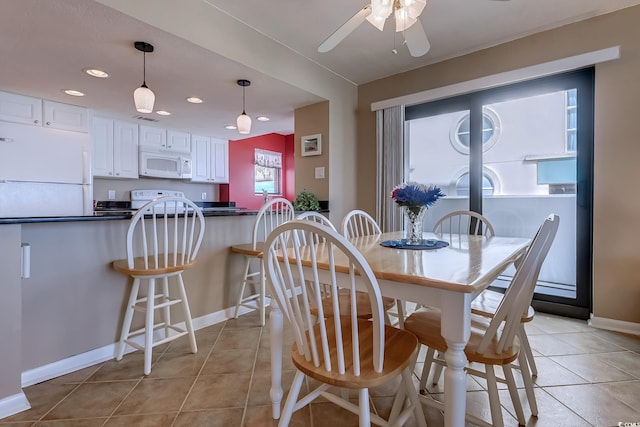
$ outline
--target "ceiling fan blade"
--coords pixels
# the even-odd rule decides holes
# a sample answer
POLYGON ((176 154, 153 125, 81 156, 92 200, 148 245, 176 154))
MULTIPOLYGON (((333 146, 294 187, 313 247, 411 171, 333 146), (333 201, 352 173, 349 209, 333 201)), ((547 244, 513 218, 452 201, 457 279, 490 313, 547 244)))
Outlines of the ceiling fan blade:
POLYGON ((423 27, 419 19, 415 23, 404 31, 405 42, 412 57, 418 57, 422 56, 428 52, 430 48, 430 45, 423 27))
POLYGON ((325 40, 323 42, 318 48, 318 52, 322 53, 327 52, 332 49, 358 27, 371 13, 371 6, 369 3, 359 11, 325 40))

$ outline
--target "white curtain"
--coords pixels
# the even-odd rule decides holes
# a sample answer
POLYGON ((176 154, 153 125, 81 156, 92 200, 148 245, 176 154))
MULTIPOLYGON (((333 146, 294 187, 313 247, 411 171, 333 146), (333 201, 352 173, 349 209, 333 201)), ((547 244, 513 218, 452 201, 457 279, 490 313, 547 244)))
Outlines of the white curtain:
POLYGON ((404 106, 396 106, 377 111, 377 169, 377 199, 376 208, 377 220, 383 232, 392 231, 398 231, 402 229, 402 213, 390 196, 391 192, 395 186, 402 183, 405 175, 404 134, 404 106))
POLYGON ((282 154, 278 152, 274 152, 266 150, 260 149, 255 149, 255 164, 259 166, 273 168, 282 168, 282 154))

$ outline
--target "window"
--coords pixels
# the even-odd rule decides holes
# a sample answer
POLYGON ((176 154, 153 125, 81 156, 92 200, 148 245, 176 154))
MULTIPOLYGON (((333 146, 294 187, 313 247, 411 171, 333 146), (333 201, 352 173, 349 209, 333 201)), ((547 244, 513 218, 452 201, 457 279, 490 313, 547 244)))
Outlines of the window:
POLYGON ((575 152, 577 148, 577 89, 571 89, 566 91, 566 152, 575 152))
MULTIPOLYGON (((500 134, 500 121, 497 114, 494 110, 487 108, 483 108, 483 124, 482 131, 483 151, 486 151, 494 145, 498 141, 500 134)), ((467 113, 458 121, 455 127, 451 130, 450 137, 452 144, 457 151, 464 154, 469 154, 470 136, 470 115, 467 113)))
POLYGON ((265 191, 269 194, 282 194, 281 183, 282 157, 281 153, 259 149, 255 149, 254 184, 254 194, 261 194, 265 191))
MULTIPOLYGON (((467 172, 457 179, 455 188, 457 196, 469 197, 469 190, 470 186, 469 177, 469 173, 467 172)), ((483 173, 482 192, 484 196, 489 196, 494 194, 495 188, 493 181, 487 173, 483 173)))

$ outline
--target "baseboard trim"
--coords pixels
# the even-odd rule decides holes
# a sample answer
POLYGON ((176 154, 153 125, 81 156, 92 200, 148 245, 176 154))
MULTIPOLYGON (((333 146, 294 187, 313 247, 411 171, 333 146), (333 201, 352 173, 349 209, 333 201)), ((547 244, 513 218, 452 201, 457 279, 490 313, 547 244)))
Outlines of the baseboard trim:
POLYGON ((624 321, 606 318, 598 317, 592 315, 588 322, 589 325, 596 328, 619 332, 640 336, 640 323, 637 323, 624 321))
POLYGON ((24 392, 20 391, 20 392, 14 395, 6 397, 0 400, 0 419, 13 415, 31 408, 30 402, 28 400, 24 392))
MULTIPOLYGON (((76 355, 32 369, 23 372, 21 376, 22 387, 26 387, 91 366, 101 363, 108 360, 115 359, 117 348, 117 343, 113 343, 81 354, 76 355)), ((192 319, 194 330, 202 329, 235 317, 235 312, 234 308, 227 308, 222 310, 192 319)), ((239 307, 239 316, 255 310, 245 307, 239 307)), ((133 340, 142 346, 144 336, 140 336, 133 340)), ((127 346, 126 354, 135 351, 133 347, 127 346)), ((184 324, 178 325, 184 328, 184 324)))

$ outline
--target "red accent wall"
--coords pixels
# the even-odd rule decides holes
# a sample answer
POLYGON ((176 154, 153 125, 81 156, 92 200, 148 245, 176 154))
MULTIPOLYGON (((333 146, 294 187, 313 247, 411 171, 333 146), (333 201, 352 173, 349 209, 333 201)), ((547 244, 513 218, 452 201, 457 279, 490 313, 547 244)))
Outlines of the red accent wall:
POLYGON ((255 210, 259 209, 263 203, 262 194, 258 195, 254 194, 254 150, 258 148, 283 153, 283 160, 282 183, 283 196, 292 201, 295 196, 294 176, 295 172, 294 163, 294 135, 282 135, 274 133, 240 140, 229 140, 229 185, 219 185, 219 201, 235 201, 237 206, 255 210))
POLYGON ((295 189, 295 158, 294 133, 289 135, 285 136, 285 149, 284 160, 286 167, 283 172, 284 182, 285 180, 284 195, 288 200, 292 201, 296 198, 295 189))

